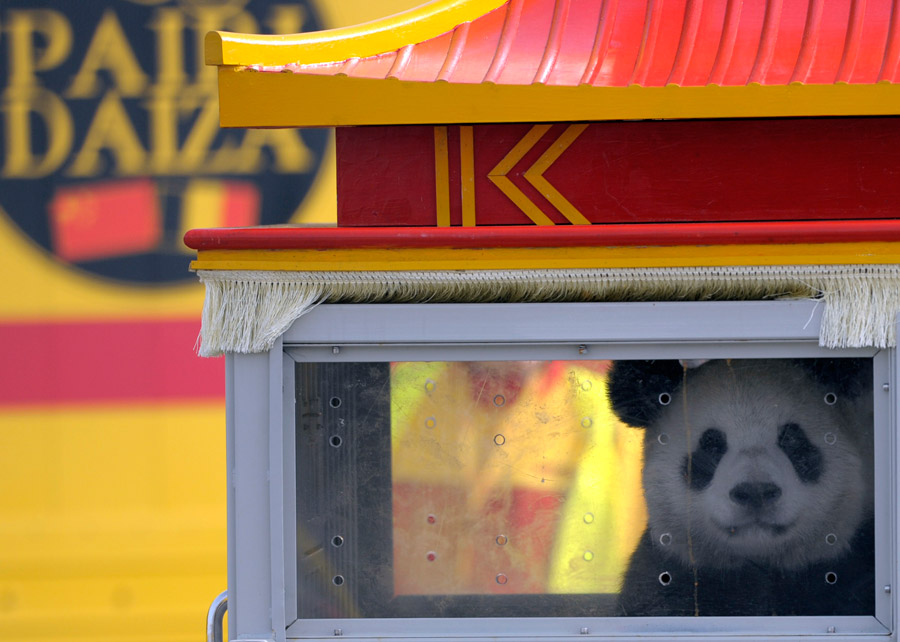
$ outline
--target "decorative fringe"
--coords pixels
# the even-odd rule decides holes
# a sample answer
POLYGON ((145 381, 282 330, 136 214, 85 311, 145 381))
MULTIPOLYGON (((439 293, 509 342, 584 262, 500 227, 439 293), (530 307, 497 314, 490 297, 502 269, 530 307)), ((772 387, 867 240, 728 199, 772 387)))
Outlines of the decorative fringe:
POLYGON ((267 351, 295 320, 322 302, 370 303, 405 302, 565 302, 610 301, 757 300, 791 298, 820 298, 825 306, 819 344, 830 348, 896 346, 895 322, 900 306, 900 265, 796 266, 524 270, 364 272, 197 271, 206 289, 199 354, 212 357, 226 352, 251 353, 267 351))

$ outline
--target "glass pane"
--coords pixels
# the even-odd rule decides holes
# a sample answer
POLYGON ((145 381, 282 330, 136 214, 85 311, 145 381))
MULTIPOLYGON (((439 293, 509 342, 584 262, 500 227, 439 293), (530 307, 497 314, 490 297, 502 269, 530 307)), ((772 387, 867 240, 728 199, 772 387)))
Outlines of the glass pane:
POLYGON ((412 362, 340 364, 308 363, 297 366, 298 545, 299 613, 302 618, 359 617, 838 615, 874 615, 872 361, 865 359, 781 359, 771 360, 412 362))

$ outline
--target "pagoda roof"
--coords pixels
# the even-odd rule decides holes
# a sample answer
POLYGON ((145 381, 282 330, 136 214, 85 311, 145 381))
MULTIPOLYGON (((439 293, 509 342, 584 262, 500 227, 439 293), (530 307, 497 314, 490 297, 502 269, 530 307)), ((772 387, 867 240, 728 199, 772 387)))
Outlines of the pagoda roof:
POLYGON ((223 126, 324 126, 386 124, 561 121, 661 118, 700 118, 900 114, 900 13, 890 0, 584 0, 436 0, 416 9, 355 27, 286 36, 264 36, 213 32, 206 37, 206 62, 220 66, 220 112, 223 126))

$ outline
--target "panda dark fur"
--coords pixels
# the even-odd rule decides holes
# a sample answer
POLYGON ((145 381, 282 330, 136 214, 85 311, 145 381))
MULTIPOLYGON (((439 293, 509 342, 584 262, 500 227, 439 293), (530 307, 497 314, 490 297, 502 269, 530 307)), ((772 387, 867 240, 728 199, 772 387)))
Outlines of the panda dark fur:
POLYGON ((649 525, 630 561, 619 597, 619 613, 631 616, 838 615, 875 614, 872 454, 872 373, 869 359, 805 359, 801 360, 713 360, 692 368, 677 361, 624 361, 615 363, 609 378, 609 396, 614 411, 625 424, 645 429, 643 482, 649 525))

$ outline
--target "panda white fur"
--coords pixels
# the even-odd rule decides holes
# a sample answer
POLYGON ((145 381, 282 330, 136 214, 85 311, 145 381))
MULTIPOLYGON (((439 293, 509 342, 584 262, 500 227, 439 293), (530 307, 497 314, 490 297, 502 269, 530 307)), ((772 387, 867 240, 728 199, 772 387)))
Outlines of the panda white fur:
POLYGON ((645 429, 643 482, 649 525, 631 559, 619 597, 619 613, 633 616, 830 615, 874 614, 874 570, 871 361, 863 359, 800 359, 796 360, 713 360, 691 368, 678 361, 624 361, 615 363, 609 378, 609 396, 614 411, 624 423, 645 429))

